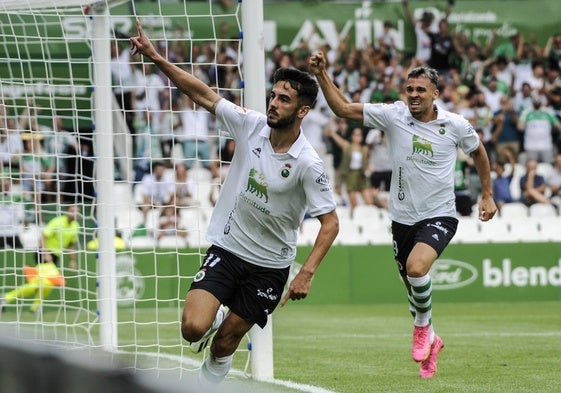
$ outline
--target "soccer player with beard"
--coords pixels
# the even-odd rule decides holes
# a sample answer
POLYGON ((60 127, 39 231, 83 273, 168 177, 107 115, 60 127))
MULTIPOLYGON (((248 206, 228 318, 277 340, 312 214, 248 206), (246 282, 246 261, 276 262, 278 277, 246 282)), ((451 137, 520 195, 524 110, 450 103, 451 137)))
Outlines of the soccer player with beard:
POLYGON ((157 52, 137 21, 138 36, 131 38, 131 52, 143 54, 165 73, 179 90, 215 116, 235 141, 235 151, 228 173, 212 215, 208 230, 207 239, 211 244, 187 294, 184 306, 181 327, 183 338, 191 343, 191 349, 198 353, 204 348, 215 331, 209 355, 201 367, 198 380, 202 386, 208 386, 223 380, 231 366, 233 355, 241 340, 254 324, 264 328, 268 316, 278 304, 284 305, 289 299, 296 300, 305 298, 309 292, 313 276, 337 235, 339 228, 333 191, 320 158, 301 132, 300 125, 316 99, 318 88, 316 81, 308 73, 286 68, 278 69, 275 73, 266 115, 240 107, 222 98, 200 80, 169 62, 157 52), (290 265, 295 259, 298 228, 306 212, 320 220, 321 226, 315 243, 299 272, 291 282, 285 296, 280 299, 288 277, 290 265))

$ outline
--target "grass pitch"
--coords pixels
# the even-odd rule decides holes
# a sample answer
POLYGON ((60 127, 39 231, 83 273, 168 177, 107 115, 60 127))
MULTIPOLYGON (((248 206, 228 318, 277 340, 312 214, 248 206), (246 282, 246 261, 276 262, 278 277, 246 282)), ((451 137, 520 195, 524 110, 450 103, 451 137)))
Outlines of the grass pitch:
POLYGON ((533 303, 434 304, 433 319, 437 333, 443 338, 445 346, 439 358, 438 374, 430 380, 421 380, 418 375, 418 364, 411 360, 412 321, 405 304, 397 305, 331 306, 313 307, 300 304, 278 310, 275 319, 275 377, 318 386, 341 393, 406 392, 490 392, 494 393, 509 392, 558 392, 561 379, 559 372, 561 351, 561 302, 531 302, 533 303))
MULTIPOLYGON (((243 373, 248 357, 244 342, 234 359, 233 370, 219 391, 251 393, 370 393, 383 392, 416 393, 483 392, 496 393, 559 392, 561 348, 561 302, 495 303, 434 303, 433 320, 437 333, 443 338, 445 346, 440 356, 437 376, 428 380, 419 379, 418 364, 410 359, 412 320, 405 304, 312 306, 303 301, 290 303, 276 310, 273 318, 275 383, 261 383, 244 378, 243 373)), ((169 380, 179 381, 185 392, 192 392, 202 355, 191 354, 179 334, 179 309, 167 307, 158 309, 119 310, 119 346, 123 351, 136 354, 123 356, 125 360, 133 361, 140 374, 147 371, 169 380), (150 353, 164 354, 156 363, 150 353)), ((41 331, 53 328, 52 334, 62 329, 68 334, 68 329, 59 324, 50 325, 49 320, 58 314, 47 309, 40 321, 22 312, 18 321, 41 331)), ((13 325, 18 314, 12 309, 2 314, 0 325, 13 325)), ((99 337, 95 327, 91 332, 91 337, 99 337)), ((84 329, 77 329, 77 336, 84 329)))

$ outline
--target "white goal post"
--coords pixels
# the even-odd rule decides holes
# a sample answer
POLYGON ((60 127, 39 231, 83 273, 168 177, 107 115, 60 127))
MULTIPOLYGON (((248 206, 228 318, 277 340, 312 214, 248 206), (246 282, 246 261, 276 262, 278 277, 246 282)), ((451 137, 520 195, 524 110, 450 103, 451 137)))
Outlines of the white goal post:
MULTIPOLYGON (((77 250, 62 256, 59 267, 68 282, 43 300, 43 313, 31 316, 24 313, 34 299, 17 298, 0 317, 0 324, 33 328, 38 339, 52 338, 80 346, 93 346, 128 355, 138 369, 149 368, 147 359, 154 356, 157 370, 195 370, 202 357, 190 354, 179 333, 182 302, 196 261, 200 261, 208 245, 204 238, 212 205, 207 198, 218 191, 218 182, 204 158, 198 159, 188 173, 194 183, 193 203, 185 205, 178 215, 185 220, 185 237, 179 236, 178 226, 173 241, 159 237, 160 209, 143 214, 136 206, 142 204, 139 179, 134 176, 137 161, 153 162, 166 159, 160 155, 138 156, 139 129, 132 133, 129 113, 116 98, 116 88, 125 88, 124 80, 115 81, 112 45, 126 46, 127 35, 135 34, 134 19, 140 19, 153 40, 165 51, 169 46, 182 47, 188 53, 179 65, 194 73, 200 66, 215 70, 233 65, 220 63, 218 50, 221 45, 230 48, 239 42, 237 71, 241 84, 224 88, 214 81, 218 90, 238 97, 241 105, 264 113, 266 88, 263 28, 263 1, 245 0, 224 9, 211 0, 205 2, 180 2, 168 13, 169 2, 54 0, 7 0, 0 3, 0 33, 5 44, 0 44, 0 61, 10 65, 0 75, 1 126, 7 135, 23 135, 44 145, 49 137, 59 141, 54 119, 59 118, 75 139, 72 153, 40 148, 42 154, 56 163, 52 177, 56 187, 29 190, 25 187, 23 163, 12 164, 12 158, 25 156, 25 151, 8 151, 11 158, 3 168, 3 177, 8 176, 12 194, 34 193, 34 217, 29 218, 24 197, 13 198, 21 226, 22 249, 4 250, 0 268, 0 296, 26 282, 22 266, 31 263, 40 245, 41 231, 51 218, 64 215, 66 206, 77 203, 81 207, 80 230, 77 250), (76 165, 71 177, 58 175, 59 160, 68 160, 76 165), (216 51, 210 61, 198 52, 198 46, 216 51), (225 25, 237 31, 239 39, 232 38, 231 32, 220 31, 225 25), (123 250, 115 240, 119 234, 129 244, 123 250), (78 260, 77 267, 68 267, 69 254, 78 260), (75 187, 67 191, 66 183, 72 183, 75 187), (191 356, 195 363, 185 362, 191 356), (10 120, 18 125, 10 128, 10 120)), ((265 329, 252 328, 245 352, 251 360, 251 376, 258 380, 273 380, 272 318, 265 329)), ((155 151, 162 137, 150 112, 144 125, 148 128, 147 151, 155 151)), ((176 163, 184 159, 185 147, 174 142, 165 173, 175 177, 176 163)), ((228 137, 215 130, 209 146, 217 151, 228 137)), ((174 86, 163 86, 161 95, 173 102, 174 86)), ((130 59, 134 69, 143 73, 144 59, 130 59)), ((210 159, 221 169, 221 156, 212 154, 210 159)), ((37 151, 32 149, 27 155, 37 158, 37 151)), ((142 117, 133 112, 136 123, 142 117)), ((150 86, 134 85, 137 90, 150 86)))

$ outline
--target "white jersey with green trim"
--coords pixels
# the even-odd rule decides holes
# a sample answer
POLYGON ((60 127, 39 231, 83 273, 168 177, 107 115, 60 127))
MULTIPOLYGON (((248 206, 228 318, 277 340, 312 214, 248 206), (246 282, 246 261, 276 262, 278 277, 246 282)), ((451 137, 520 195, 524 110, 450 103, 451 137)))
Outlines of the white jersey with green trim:
POLYGON ((415 119, 404 102, 398 101, 392 104, 365 104, 363 111, 365 126, 385 131, 392 164, 392 176, 390 194, 389 216, 392 220, 407 225, 412 225, 424 219, 442 216, 456 216, 454 185, 454 171, 459 147, 468 155, 478 147, 479 137, 470 123, 462 116, 437 108, 437 119, 429 122, 422 122, 415 119))
POLYGON ((281 268, 289 266, 296 256, 296 242, 299 227, 307 210, 312 217, 334 211, 336 206, 332 188, 326 175, 323 162, 301 132, 298 138, 287 153, 278 154, 274 152, 269 139, 271 129, 267 125, 266 116, 258 112, 242 108, 222 98, 216 107, 216 116, 224 130, 229 132, 235 142, 235 152, 228 173, 212 215, 207 234, 208 241, 229 251, 250 263, 264 267, 281 268))

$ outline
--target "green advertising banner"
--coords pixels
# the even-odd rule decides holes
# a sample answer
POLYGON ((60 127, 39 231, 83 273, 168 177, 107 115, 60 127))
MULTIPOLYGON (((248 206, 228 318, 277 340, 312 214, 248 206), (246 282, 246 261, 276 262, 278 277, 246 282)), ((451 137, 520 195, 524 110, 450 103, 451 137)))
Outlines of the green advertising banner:
MULTIPOLYGON (((435 300, 447 302, 526 301, 561 300, 561 243, 544 243, 482 244, 451 244, 433 266, 431 273, 435 300)), ((405 298, 405 291, 397 270, 391 245, 369 246, 336 246, 332 248, 320 267, 314 279, 311 292, 306 300, 306 304, 357 304, 402 302, 405 298)), ((158 250, 157 254, 149 250, 119 252, 116 258, 117 288, 117 300, 120 307, 165 307, 176 307, 181 304, 196 272, 201 262, 201 257, 196 250, 158 250)), ((64 274, 67 281, 65 288, 50 295, 53 299, 60 295, 68 302, 95 302, 97 285, 96 268, 98 262, 93 254, 82 254, 80 270, 76 271, 65 270, 64 274)), ((13 288, 16 282, 23 283, 22 268, 24 263, 33 264, 33 253, 14 253, 10 251, 2 251, 2 294, 13 288)), ((298 261, 303 261, 311 248, 305 247, 298 250, 298 261)), ((89 310, 95 310, 95 306, 90 305, 89 310)))

